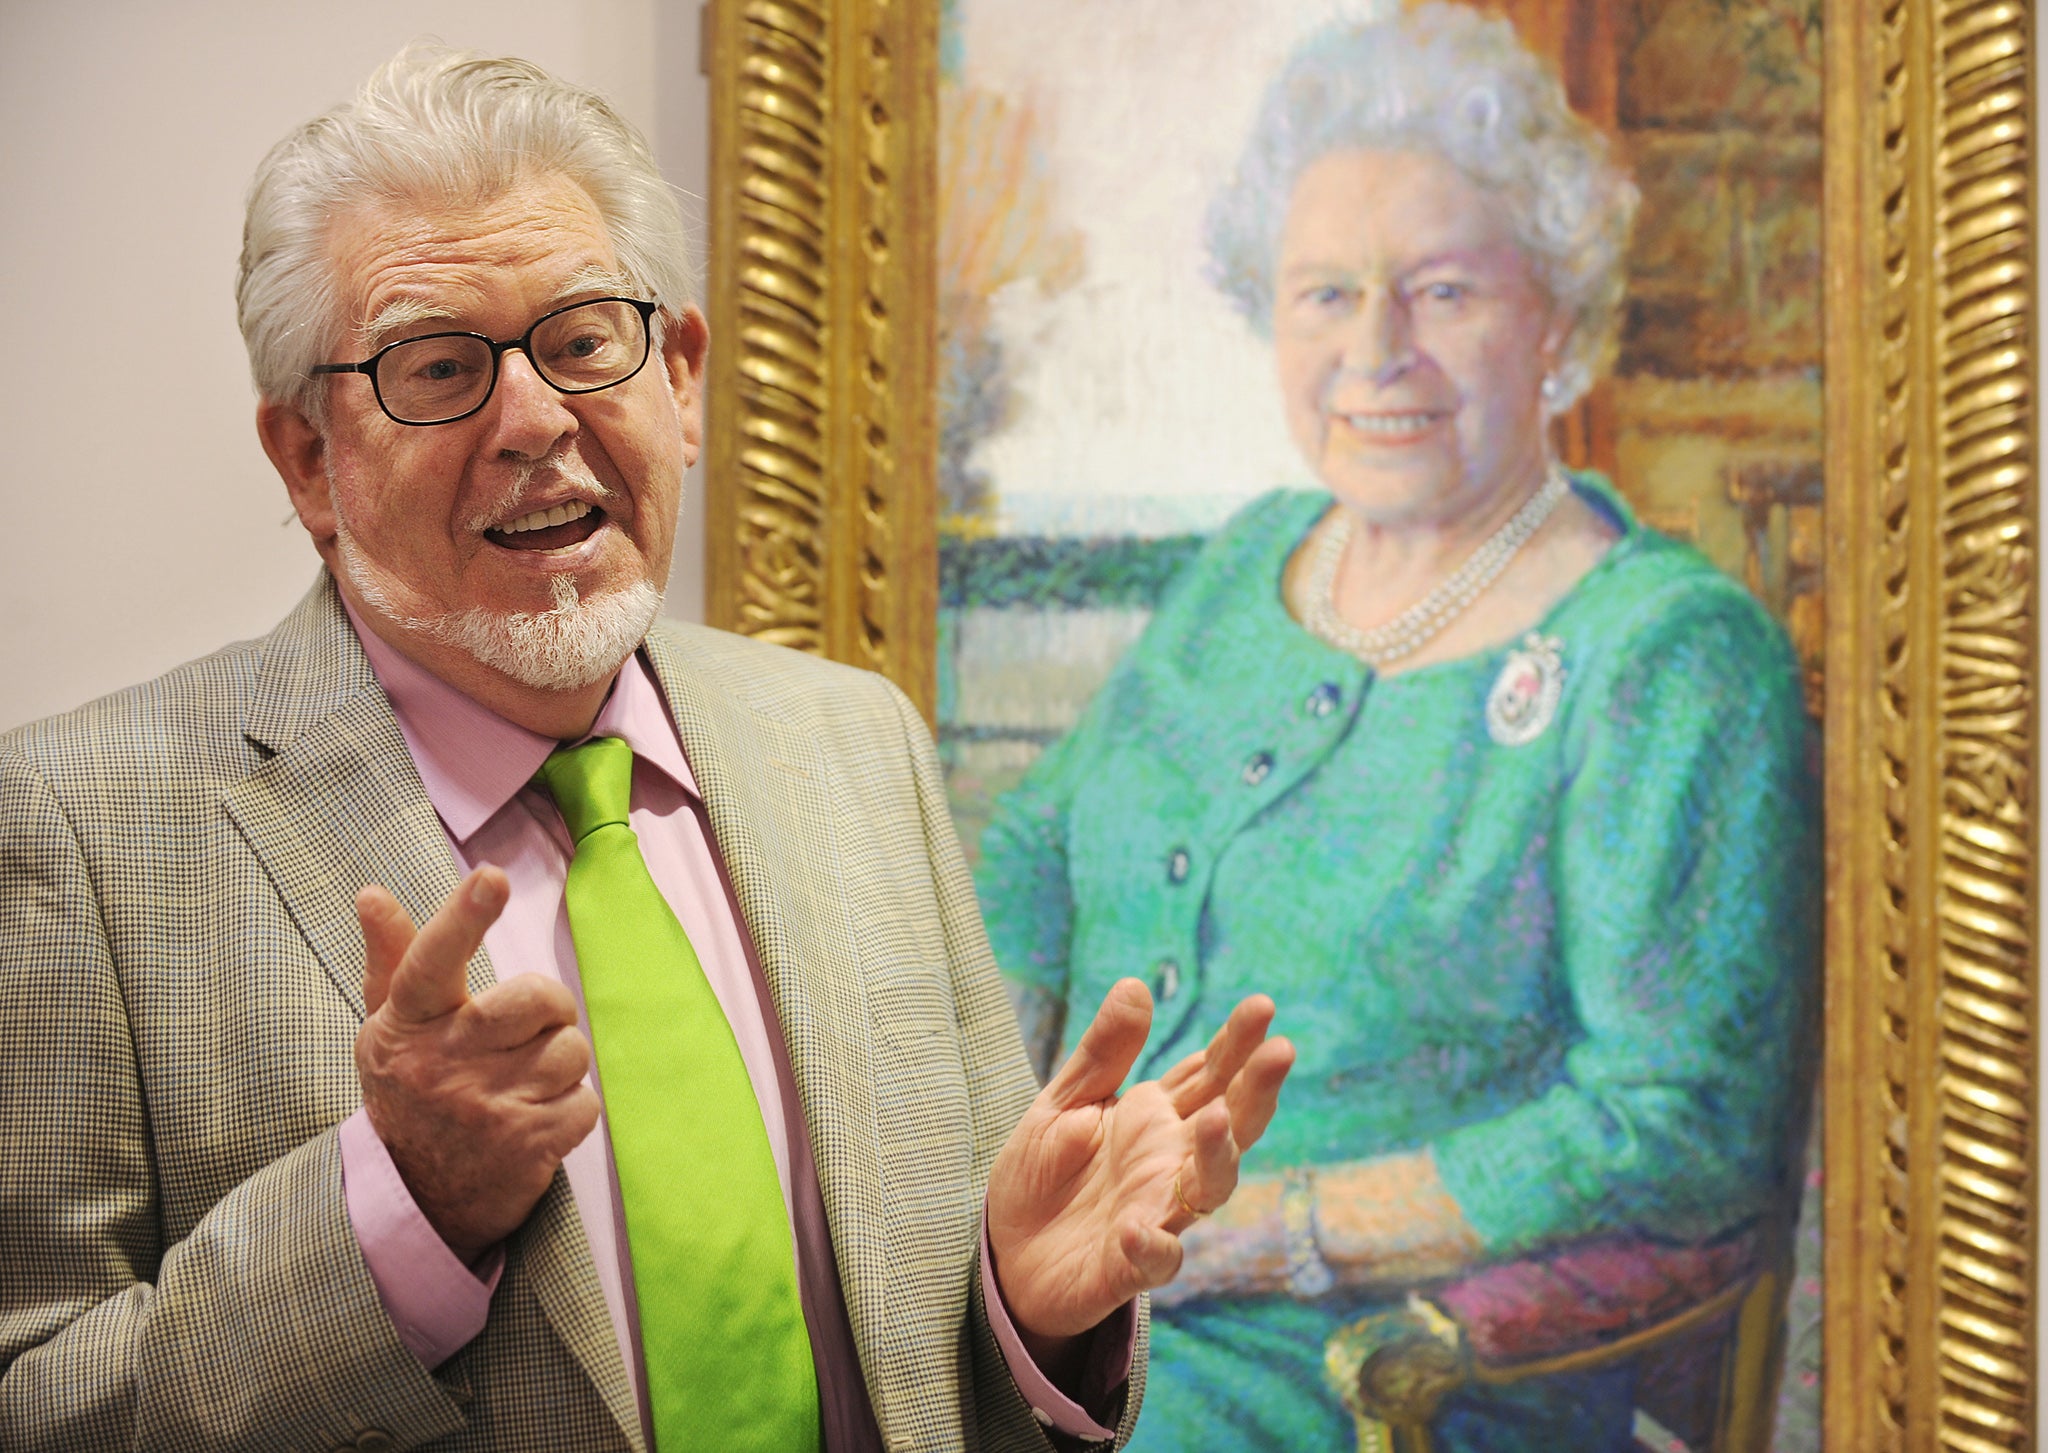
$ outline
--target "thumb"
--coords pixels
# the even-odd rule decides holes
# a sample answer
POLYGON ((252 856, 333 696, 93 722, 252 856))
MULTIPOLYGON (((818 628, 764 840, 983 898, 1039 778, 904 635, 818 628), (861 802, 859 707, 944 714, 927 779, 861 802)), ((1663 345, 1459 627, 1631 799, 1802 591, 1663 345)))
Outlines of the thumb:
POLYGON ((1127 1077, 1149 1033, 1154 1006, 1148 988, 1138 979, 1124 978, 1111 987, 1095 1017, 1064 1065, 1042 1092, 1054 1105, 1063 1108, 1109 1100, 1127 1077))
POLYGON ((1185 1252, 1177 1236, 1138 1218, 1130 1218, 1121 1223, 1118 1229, 1119 1247, 1137 1282, 1132 1291, 1154 1289, 1171 1281, 1179 1272, 1185 1252))

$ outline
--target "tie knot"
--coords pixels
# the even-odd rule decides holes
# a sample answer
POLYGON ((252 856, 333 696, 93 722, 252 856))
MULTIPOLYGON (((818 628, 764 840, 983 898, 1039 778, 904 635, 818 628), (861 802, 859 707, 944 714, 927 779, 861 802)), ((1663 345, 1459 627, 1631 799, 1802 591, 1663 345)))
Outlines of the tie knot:
POLYGON ((630 804, 633 752, 621 737, 595 738, 576 747, 556 750, 542 765, 534 779, 552 795, 575 841, 580 842, 598 828, 612 824, 627 825, 630 804))

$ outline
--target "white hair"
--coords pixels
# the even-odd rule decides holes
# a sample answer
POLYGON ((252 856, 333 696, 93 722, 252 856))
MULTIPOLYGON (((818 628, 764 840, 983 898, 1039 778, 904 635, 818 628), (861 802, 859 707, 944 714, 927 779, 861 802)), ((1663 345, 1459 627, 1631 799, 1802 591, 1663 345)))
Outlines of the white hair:
POLYGON ((1211 279, 1262 333, 1269 330, 1279 238, 1295 184, 1309 165, 1330 152, 1363 148, 1424 150, 1441 156, 1504 206, 1513 233, 1545 291, 1571 322, 1545 403, 1560 412, 1585 392, 1611 357, 1625 283, 1625 257, 1639 194, 1596 128, 1571 111, 1558 78, 1522 46, 1510 22, 1459 4, 1427 3, 1380 23, 1326 27, 1303 42, 1268 88, 1235 174, 1213 201, 1205 221, 1211 279))
POLYGON ((372 75, 354 99, 307 123, 272 148, 251 183, 236 290, 239 318, 259 394, 322 418, 311 366, 329 361, 348 336, 326 243, 333 221, 355 205, 390 201, 455 206, 491 201, 527 178, 560 174, 591 196, 626 276, 671 311, 695 300, 698 286, 688 231, 675 192, 662 177, 644 138, 601 97, 517 58, 489 58, 424 42, 410 45, 372 75))

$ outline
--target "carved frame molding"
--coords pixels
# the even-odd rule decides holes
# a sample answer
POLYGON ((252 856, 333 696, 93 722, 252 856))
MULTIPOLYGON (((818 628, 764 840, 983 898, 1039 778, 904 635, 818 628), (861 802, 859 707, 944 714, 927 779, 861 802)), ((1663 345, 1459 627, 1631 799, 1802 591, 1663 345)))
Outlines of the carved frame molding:
MULTIPOLYGON (((2038 1393, 2037 704, 2034 36, 2025 0, 1827 0, 1827 772, 1830 885, 1826 1055, 1826 1447, 1846 1453, 2033 1448, 2038 1393)), ((712 623, 882 671, 931 712, 936 598, 934 318, 937 5, 917 0, 710 0, 713 107, 708 609, 712 623)))
POLYGON ((2031 9, 2019 0, 1838 2, 1828 5, 1827 364, 1829 954, 1825 1059, 1827 1193, 1825 1430, 1830 1449, 2032 1449, 2038 1400, 2038 878, 2036 225, 2031 9))
POLYGON ((934 311, 927 293, 935 238, 937 6, 912 0, 711 0, 707 51, 713 96, 710 321, 714 340, 709 375, 707 615, 713 624, 876 670, 902 685, 929 718, 933 704, 937 590, 936 515, 931 498, 936 442, 934 311))

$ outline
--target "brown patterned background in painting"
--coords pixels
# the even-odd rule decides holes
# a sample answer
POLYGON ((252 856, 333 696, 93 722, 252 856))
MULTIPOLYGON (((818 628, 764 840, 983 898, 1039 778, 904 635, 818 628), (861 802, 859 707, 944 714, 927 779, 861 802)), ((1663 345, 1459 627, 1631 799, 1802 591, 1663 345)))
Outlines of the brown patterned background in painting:
POLYGON ((1502 6, 1528 44, 1557 64, 1575 108, 1605 129, 1644 194, 1629 269, 1628 301, 1614 371, 1562 425, 1566 461, 1598 468, 1615 481, 1650 524, 1694 542, 1755 592, 1788 627, 1808 671, 1810 703, 1819 710, 1822 620, 1821 0, 1510 0, 1502 6))

